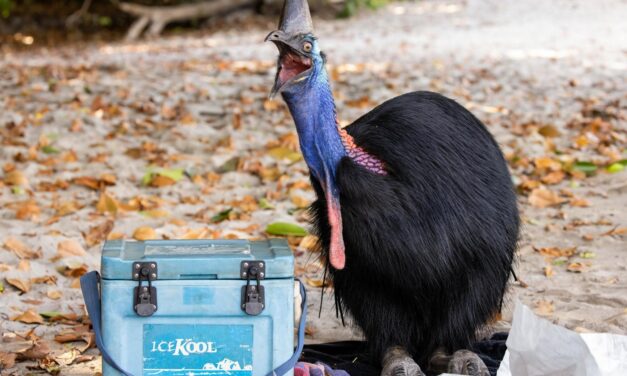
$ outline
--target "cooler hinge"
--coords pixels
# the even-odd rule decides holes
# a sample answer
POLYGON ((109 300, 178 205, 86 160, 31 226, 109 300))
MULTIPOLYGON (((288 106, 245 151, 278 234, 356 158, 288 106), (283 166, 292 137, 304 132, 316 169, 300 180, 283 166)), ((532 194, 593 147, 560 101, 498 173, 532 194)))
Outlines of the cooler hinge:
POLYGON ((157 292, 156 287, 152 286, 152 281, 157 280, 158 276, 158 271, 157 262, 134 262, 132 268, 132 279, 138 281, 138 286, 134 288, 134 295, 133 308, 137 315, 144 317, 152 316, 157 310, 157 292), (142 285, 143 280, 147 282, 147 286, 142 285))

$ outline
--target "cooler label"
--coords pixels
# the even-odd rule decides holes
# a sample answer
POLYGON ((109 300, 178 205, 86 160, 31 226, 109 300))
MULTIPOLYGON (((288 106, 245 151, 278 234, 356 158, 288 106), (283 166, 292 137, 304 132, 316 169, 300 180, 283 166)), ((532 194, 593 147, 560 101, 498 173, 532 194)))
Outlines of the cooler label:
POLYGON ((176 376, 200 376, 204 375, 217 376, 227 375, 242 376, 252 376, 253 340, 253 325, 181 325, 159 324, 145 324, 143 328, 143 375, 176 376))

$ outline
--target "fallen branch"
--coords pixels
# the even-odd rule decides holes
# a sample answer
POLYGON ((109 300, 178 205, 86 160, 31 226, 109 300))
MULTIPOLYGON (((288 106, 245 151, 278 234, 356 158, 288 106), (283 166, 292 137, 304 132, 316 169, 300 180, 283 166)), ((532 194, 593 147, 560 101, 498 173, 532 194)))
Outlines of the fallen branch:
POLYGON ((130 3, 120 2, 115 2, 122 11, 139 17, 130 28, 126 36, 126 40, 134 40, 138 38, 147 27, 149 36, 156 36, 160 34, 167 24, 178 21, 183 21, 201 18, 224 13, 247 6, 252 6, 256 4, 258 0, 213 0, 198 3, 177 5, 175 6, 148 6, 130 3))

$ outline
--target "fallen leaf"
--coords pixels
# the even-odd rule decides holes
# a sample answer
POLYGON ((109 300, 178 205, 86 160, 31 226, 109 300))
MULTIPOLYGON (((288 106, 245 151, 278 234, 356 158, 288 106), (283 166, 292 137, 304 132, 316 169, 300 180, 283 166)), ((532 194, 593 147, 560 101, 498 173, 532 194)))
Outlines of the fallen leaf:
POLYGON ((41 213, 41 210, 36 202, 32 200, 21 202, 16 204, 15 207, 16 208, 15 213, 16 219, 25 220, 36 221, 39 217, 41 213))
POLYGON ((302 160, 302 154, 294 151, 289 148, 285 147, 276 147, 269 150, 268 153, 270 155, 274 158, 280 160, 287 160, 293 163, 302 160))
POLYGON ((537 170, 541 172, 548 171, 560 171, 562 168, 562 164, 549 157, 541 157, 535 159, 534 162, 535 165, 537 170))
POLYGON ((24 293, 27 293, 31 288, 31 284, 30 280, 25 280, 17 278, 6 278, 6 282, 18 289, 24 293))
POLYGON ((60 365, 56 362, 55 362, 53 358, 49 357, 45 357, 45 358, 39 360, 38 365, 38 367, 50 374, 55 375, 59 374, 61 370, 61 369, 60 365))
POLYGON ((541 179, 542 183, 552 185, 557 184, 564 180, 566 176, 566 174, 562 171, 555 171, 543 176, 541 179))
POLYGON ((68 351, 56 356, 55 356, 54 360, 61 366, 67 366, 72 364, 80 355, 80 351, 75 348, 73 348, 68 351))
POLYGON ((594 173, 598 168, 594 163, 582 161, 578 161, 573 164, 572 169, 575 171, 579 171, 588 174, 594 173))
POLYGON ((4 178, 4 183, 10 186, 17 186, 28 187, 29 183, 27 178, 24 173, 18 170, 14 170, 6 174, 4 178))
POLYGON ((42 324, 44 323, 44 319, 41 315, 34 311, 30 309, 12 318, 11 320, 16 321, 18 321, 29 324, 42 324))
POLYGON ((574 207, 589 207, 590 205, 589 201, 586 200, 582 198, 575 197, 570 199, 569 204, 574 207))
POLYGON ((161 187, 165 186, 172 185, 181 180, 185 175, 185 169, 170 169, 160 168, 156 169, 150 166, 147 171, 144 175, 142 179, 142 185, 146 186, 161 187))
POLYGON ((274 209, 275 207, 265 198, 260 198, 258 204, 258 206, 262 209, 266 210, 267 209, 274 209))
POLYGON ((578 247, 563 248, 553 247, 545 247, 541 248, 533 247, 534 251, 535 251, 547 257, 553 258, 558 257, 570 257, 574 255, 578 247))
POLYGON ((181 238, 184 239, 200 239, 211 238, 211 236, 210 236, 212 232, 210 229, 205 227, 205 228, 192 229, 185 233, 181 238))
POLYGON ((85 274, 88 270, 88 266, 85 264, 74 264, 72 265, 65 265, 57 267, 57 271, 63 275, 67 277, 77 278, 85 274))
POLYGON ((218 223, 223 221, 229 219, 229 214, 232 212, 233 208, 228 208, 214 215, 211 219, 212 222, 214 223, 218 223))
POLYGON ((617 173, 624 170, 626 166, 621 163, 614 163, 610 165, 605 169, 610 173, 617 173))
POLYGON ((83 235, 85 242, 88 247, 91 247, 100 243, 104 241, 112 230, 114 226, 114 222, 111 220, 107 220, 101 224, 90 228, 87 233, 83 233, 83 235))
POLYGON ((577 273, 579 273, 583 272, 586 267, 583 263, 577 262, 573 262, 575 263, 570 263, 567 267, 567 271, 577 273))
POLYGON ((35 251, 26 246, 23 242, 18 239, 14 237, 8 237, 4 242, 4 247, 16 254, 17 257, 21 259, 35 259, 41 257, 41 251, 35 251))
POLYGON ((538 133, 547 138, 552 138, 559 137, 560 133, 554 125, 544 125, 538 129, 538 133))
POLYGON ((33 335, 27 336, 33 341, 33 345, 26 349, 18 352, 19 360, 31 360, 42 359, 49 355, 50 351, 47 341, 42 340, 33 335))
POLYGON ((54 300, 58 300, 59 299, 63 296, 61 291, 57 290, 49 290, 47 293, 47 297, 54 300))
POLYGON ((293 204, 295 204, 297 208, 304 208, 308 207, 311 203, 309 200, 299 195, 294 194, 290 197, 293 204))
POLYGON ((280 106, 280 104, 278 101, 270 99, 266 99, 263 104, 264 109, 267 111, 273 111, 277 110, 280 106))
POLYGON ((21 271, 29 271, 30 269, 30 261, 28 260, 20 260, 18 264, 17 269, 21 271))
POLYGON ((318 252, 320 251, 319 244, 319 239, 316 235, 309 234, 302 238, 302 239, 299 244, 299 247, 309 251, 318 252))
POLYGON ((90 331, 88 326, 84 325, 80 325, 75 327, 71 329, 67 329, 62 331, 55 336, 55 341, 59 343, 63 343, 81 341, 85 342, 84 346, 77 347, 81 353, 85 351, 90 348, 95 347, 95 338, 94 333, 90 331))
POLYGON ((161 187, 173 185, 177 182, 176 181, 168 177, 159 175, 155 175, 150 181, 149 185, 153 187, 161 187))
POLYGON ((139 227, 134 231, 133 236, 134 239, 141 241, 156 239, 157 239, 157 235, 154 229, 150 227, 146 226, 141 226, 143 227, 139 227))
POLYGON ((85 176, 83 177, 78 177, 73 179, 72 182, 77 185, 83 186, 89 188, 93 190, 98 190, 101 188, 100 181, 93 177, 89 177, 85 176))
POLYGON ((57 248, 57 253, 55 257, 57 259, 74 256, 83 256, 87 254, 81 244, 75 240, 71 239, 66 239, 68 240, 63 240, 58 243, 57 248))
POLYGON ((534 310, 538 315, 545 316, 549 316, 553 314, 554 310, 554 306, 552 302, 547 300, 540 300, 535 303, 535 307, 534 310))
POLYGON ((97 211, 100 213, 110 213, 114 215, 118 213, 120 207, 118 201, 114 197, 110 195, 105 191, 103 191, 100 196, 99 200, 96 206, 97 211))
POLYGON ((139 213, 150 218, 155 218, 155 219, 167 217, 169 216, 169 212, 165 210, 161 209, 155 209, 153 210, 143 211, 139 213))
POLYGON ((125 234, 117 232, 112 232, 107 236, 107 240, 120 240, 125 238, 125 234))
POLYGON ((65 216, 73 213, 81 209, 83 206, 79 203, 75 201, 65 201, 67 202, 60 203, 56 208, 56 215, 59 216, 65 216))
POLYGON ((593 241, 595 239, 595 235, 593 234, 584 234, 583 236, 582 234, 582 239, 586 241, 593 241))
POLYGON ((42 284, 44 283, 50 285, 56 285, 57 281, 57 277, 52 275, 45 275, 43 276, 31 278, 31 282, 35 284, 42 284))
POLYGON ((544 208, 552 206, 556 206, 562 204, 565 200, 555 193, 545 188, 541 187, 533 190, 530 195, 528 199, 530 204, 534 207, 539 208, 544 208))
POLYGON ((266 227, 265 232, 271 235, 288 236, 288 235, 297 236, 303 236, 303 237, 307 235, 307 231, 303 228, 295 224, 283 222, 275 222, 270 224, 266 227))
POLYGON ((325 286, 325 283, 323 279, 315 279, 304 277, 305 282, 310 286, 318 288, 325 286))
POLYGON ((627 234, 627 227, 616 227, 611 230, 601 234, 601 236, 606 236, 623 235, 627 234))
POLYGON ((547 278, 550 278, 555 274, 553 269, 551 265, 546 265, 543 269, 544 273, 547 278))
POLYGON ((12 353, 0 352, 0 369, 10 369, 14 367, 17 355, 18 354, 12 353))

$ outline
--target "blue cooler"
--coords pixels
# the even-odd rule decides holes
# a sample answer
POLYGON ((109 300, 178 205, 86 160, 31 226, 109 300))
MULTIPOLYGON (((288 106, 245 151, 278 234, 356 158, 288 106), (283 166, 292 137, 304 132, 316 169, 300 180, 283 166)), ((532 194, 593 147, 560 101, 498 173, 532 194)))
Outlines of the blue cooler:
POLYGON ((134 242, 117 240, 105 242, 102 254, 102 278, 95 272, 88 273, 81 278, 81 286, 98 345, 103 355, 103 375, 153 375, 168 376, 233 375, 238 376, 293 375, 292 370, 302 349, 306 306, 304 288, 300 285, 302 313, 297 348, 294 352, 294 262, 292 252, 284 240, 273 239, 260 241, 234 240, 177 240, 134 242))

